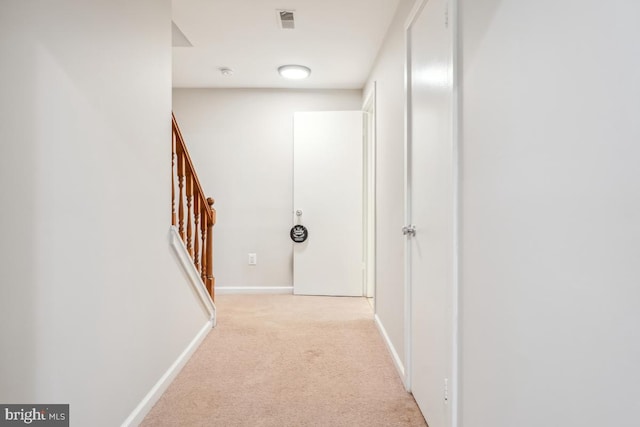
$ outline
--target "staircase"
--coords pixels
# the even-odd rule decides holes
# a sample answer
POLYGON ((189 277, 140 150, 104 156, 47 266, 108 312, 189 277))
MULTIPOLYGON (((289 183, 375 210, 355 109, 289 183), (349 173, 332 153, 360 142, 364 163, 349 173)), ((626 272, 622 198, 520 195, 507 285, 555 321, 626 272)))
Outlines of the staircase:
POLYGON ((196 270, 212 300, 215 300, 215 279, 213 275, 213 230, 216 220, 216 212, 213 207, 214 199, 206 196, 202 188, 174 114, 172 112, 172 191, 171 216, 172 226, 176 228, 196 270))

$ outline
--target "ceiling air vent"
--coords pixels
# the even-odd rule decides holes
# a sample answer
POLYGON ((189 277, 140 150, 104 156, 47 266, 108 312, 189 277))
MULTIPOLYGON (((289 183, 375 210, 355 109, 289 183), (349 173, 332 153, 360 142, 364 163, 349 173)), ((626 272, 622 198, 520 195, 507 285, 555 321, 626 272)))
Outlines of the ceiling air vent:
POLYGON ((294 11, 286 10, 277 10, 279 25, 281 29, 295 29, 294 15, 294 11))

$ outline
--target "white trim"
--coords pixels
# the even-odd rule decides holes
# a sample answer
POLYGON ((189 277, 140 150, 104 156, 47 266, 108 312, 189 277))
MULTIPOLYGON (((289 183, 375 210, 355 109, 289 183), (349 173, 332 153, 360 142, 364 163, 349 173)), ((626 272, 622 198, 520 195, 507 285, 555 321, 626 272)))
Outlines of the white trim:
POLYGON ((193 263, 188 251, 181 238, 178 229, 174 226, 170 226, 170 237, 171 245, 197 294, 199 295, 201 303, 209 315, 212 327, 215 327, 217 322, 216 315, 216 307, 207 290, 198 272, 193 263))
POLYGON ((122 424, 122 427, 135 426, 139 425, 181 370, 195 351, 206 337, 212 328, 212 321, 208 320, 195 337, 169 368, 136 407, 122 424))
POLYGON ((405 376, 405 369, 403 365, 402 361, 398 354, 385 329, 380 319, 376 313, 374 316, 374 321, 392 357, 395 366, 402 380, 404 380, 405 376))
POLYGON ((362 110, 365 111, 372 109, 371 107, 375 108, 376 93, 377 89, 376 90, 377 83, 378 82, 374 81, 372 86, 365 96, 363 101, 362 110))
POLYGON ((272 286, 268 287, 254 286, 223 286, 225 287, 218 286, 216 289, 216 295, 231 294, 293 294, 293 286, 272 286))
POLYGON ((452 36, 452 73, 453 83, 452 110, 453 115, 452 119, 453 125, 452 133, 453 145, 453 178, 454 204, 453 208, 454 218, 454 226, 452 292, 452 306, 451 319, 452 323, 451 386, 450 390, 451 412, 451 427, 459 426, 460 406, 460 343, 459 306, 461 253, 460 248, 461 212, 461 202, 462 186, 460 161, 461 139, 461 93, 459 68, 460 62, 459 56, 460 52, 459 23, 458 19, 459 7, 458 0, 450 0, 450 21, 452 36))

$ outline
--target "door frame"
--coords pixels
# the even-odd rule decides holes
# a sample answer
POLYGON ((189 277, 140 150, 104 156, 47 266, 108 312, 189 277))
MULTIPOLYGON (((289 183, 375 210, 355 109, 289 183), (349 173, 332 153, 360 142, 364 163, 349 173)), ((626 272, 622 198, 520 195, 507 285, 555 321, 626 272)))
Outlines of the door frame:
POLYGON ((375 293, 376 283, 376 132, 376 110, 377 84, 374 80, 372 87, 366 95, 362 106, 364 127, 363 133, 363 246, 364 279, 363 284, 363 296, 373 299, 375 314, 376 300, 375 293))
MULTIPOLYGON (((460 354, 459 295, 461 283, 460 276, 460 228, 461 214, 460 209, 461 185, 460 175, 461 119, 460 103, 461 91, 459 70, 460 58, 458 10, 459 6, 458 0, 448 0, 448 20, 452 33, 452 94, 453 191, 453 251, 452 258, 453 264, 451 298, 451 376, 448 386, 448 394, 451 407, 451 427, 457 427, 459 423, 460 397, 460 354)), ((411 185, 412 101, 410 88, 411 74, 411 28, 426 4, 428 0, 415 0, 404 26, 405 46, 404 87, 405 98, 404 125, 404 177, 405 225, 411 225, 411 185)), ((411 271, 411 240, 405 237, 404 256, 404 349, 405 353, 403 382, 407 391, 411 392, 412 358, 412 294, 411 271)))

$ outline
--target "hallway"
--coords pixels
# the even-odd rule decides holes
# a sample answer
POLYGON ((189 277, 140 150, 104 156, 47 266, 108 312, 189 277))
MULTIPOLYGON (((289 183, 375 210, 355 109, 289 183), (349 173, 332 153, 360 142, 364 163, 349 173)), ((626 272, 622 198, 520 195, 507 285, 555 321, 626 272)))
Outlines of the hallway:
POLYGON ((426 426, 422 416, 411 396, 405 391, 387 350, 374 324, 371 307, 365 298, 310 297, 287 295, 222 295, 217 298, 218 323, 144 421, 143 426, 315 426, 426 426))

